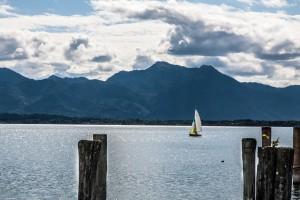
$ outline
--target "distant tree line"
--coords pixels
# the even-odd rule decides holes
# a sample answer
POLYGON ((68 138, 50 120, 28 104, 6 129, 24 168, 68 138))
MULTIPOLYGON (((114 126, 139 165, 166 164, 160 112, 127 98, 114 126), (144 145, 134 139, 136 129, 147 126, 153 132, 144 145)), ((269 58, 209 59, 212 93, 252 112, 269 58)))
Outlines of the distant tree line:
MULTIPOLYGON (((116 119, 100 118, 70 117, 57 115, 37 114, 11 114, 5 113, 0 115, 0 123, 5 124, 86 124, 105 125, 109 124, 114 125, 190 125, 192 122, 192 120, 153 120, 131 119, 116 119)), ((268 126, 289 127, 300 126, 300 121, 265 121, 245 119, 246 120, 228 120, 212 121, 204 120, 202 125, 209 126, 268 126)))

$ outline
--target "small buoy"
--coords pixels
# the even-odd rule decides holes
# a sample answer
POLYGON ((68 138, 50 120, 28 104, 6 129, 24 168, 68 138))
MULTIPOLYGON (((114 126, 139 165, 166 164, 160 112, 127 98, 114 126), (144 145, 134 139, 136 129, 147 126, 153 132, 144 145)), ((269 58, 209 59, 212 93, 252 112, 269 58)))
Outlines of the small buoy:
POLYGON ((224 163, 224 160, 220 161, 223 163, 224 163))

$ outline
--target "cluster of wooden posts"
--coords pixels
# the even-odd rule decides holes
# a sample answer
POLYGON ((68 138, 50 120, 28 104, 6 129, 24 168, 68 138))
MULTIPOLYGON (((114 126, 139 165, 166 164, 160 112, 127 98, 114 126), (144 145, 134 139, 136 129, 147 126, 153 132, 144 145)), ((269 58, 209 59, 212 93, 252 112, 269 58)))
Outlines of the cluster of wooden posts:
POLYGON ((290 200, 291 198, 292 184, 300 184, 300 128, 296 127, 293 130, 293 148, 285 147, 277 147, 276 143, 271 140, 272 136, 270 127, 262 127, 262 146, 258 148, 257 154, 258 156, 258 163, 256 172, 255 174, 256 162, 256 149, 257 143, 255 139, 251 138, 246 138, 242 139, 242 152, 243 168, 244 190, 244 200, 290 200))

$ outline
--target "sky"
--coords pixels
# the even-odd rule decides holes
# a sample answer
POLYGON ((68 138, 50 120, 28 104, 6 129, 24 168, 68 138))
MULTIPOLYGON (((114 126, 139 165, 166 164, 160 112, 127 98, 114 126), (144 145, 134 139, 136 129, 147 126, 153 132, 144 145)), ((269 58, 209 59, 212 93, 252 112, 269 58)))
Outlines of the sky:
POLYGON ((10 0, 0 0, 0 67, 6 67, 33 79, 43 79, 53 75, 61 77, 84 77, 103 80, 122 70, 130 71, 146 69, 157 61, 164 61, 188 67, 199 67, 204 64, 213 66, 220 71, 240 81, 247 82, 257 82, 279 87, 285 87, 291 85, 300 85, 300 0, 189 0, 150 0, 146 1, 138 0, 10 0))

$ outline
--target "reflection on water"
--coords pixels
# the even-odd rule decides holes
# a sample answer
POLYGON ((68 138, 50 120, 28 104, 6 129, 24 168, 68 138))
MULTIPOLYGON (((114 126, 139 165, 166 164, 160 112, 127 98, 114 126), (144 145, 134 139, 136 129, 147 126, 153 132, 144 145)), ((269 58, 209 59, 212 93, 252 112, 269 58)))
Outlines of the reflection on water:
POLYGON ((293 198, 291 199, 296 200, 300 200, 300 184, 294 184, 293 187, 293 198))

